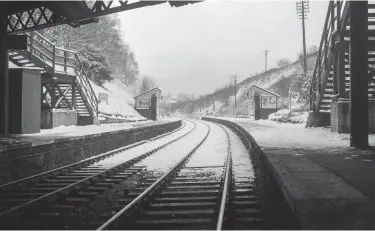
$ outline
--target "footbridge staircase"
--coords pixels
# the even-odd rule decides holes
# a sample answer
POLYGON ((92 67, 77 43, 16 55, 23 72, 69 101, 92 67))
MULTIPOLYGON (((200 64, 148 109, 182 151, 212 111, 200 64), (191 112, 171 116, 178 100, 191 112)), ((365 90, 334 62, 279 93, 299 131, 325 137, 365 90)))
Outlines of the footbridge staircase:
MULTIPOLYGON (((329 3, 322 35, 319 48, 318 55, 311 82, 310 91, 310 109, 317 115, 329 115, 331 112, 331 102, 338 98, 349 99, 350 91, 350 55, 349 49, 350 33, 350 20, 349 9, 350 5, 349 1, 330 1, 329 3)), ((375 98, 375 3, 368 1, 368 56, 368 98, 375 98)))
POLYGON ((78 125, 84 125, 97 123, 98 101, 89 81, 86 73, 77 53, 76 52, 58 47, 40 34, 36 32, 27 33, 27 50, 9 50, 9 60, 16 65, 22 67, 38 67, 44 70, 41 75, 42 89, 42 109, 61 109, 76 110, 78 114, 78 125))

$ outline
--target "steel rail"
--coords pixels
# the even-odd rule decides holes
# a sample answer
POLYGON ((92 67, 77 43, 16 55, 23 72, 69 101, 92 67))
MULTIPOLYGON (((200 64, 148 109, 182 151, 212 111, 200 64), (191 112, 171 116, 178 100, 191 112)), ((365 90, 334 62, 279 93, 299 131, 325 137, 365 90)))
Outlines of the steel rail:
POLYGON ((210 128, 206 123, 199 121, 202 123, 206 125, 208 129, 208 130, 206 134, 202 140, 194 147, 177 163, 169 170, 165 173, 155 182, 145 190, 138 196, 122 209, 118 212, 101 226, 96 230, 103 230, 105 229, 114 223, 118 218, 126 213, 128 213, 132 210, 136 209, 139 204, 145 201, 147 201, 149 194, 157 190, 166 179, 171 176, 180 169, 189 158, 203 143, 207 138, 210 133, 210 128))
POLYGON ((221 124, 215 123, 214 123, 221 127, 225 132, 228 140, 228 147, 227 152, 228 152, 226 160, 226 164, 224 181, 222 194, 220 208, 218 216, 218 222, 217 220, 216 230, 222 230, 222 228, 225 216, 225 210, 227 202, 228 194, 229 187, 231 182, 232 166, 231 145, 231 141, 228 133, 226 129, 221 124))
POLYGON ((72 189, 78 190, 82 186, 91 182, 96 178, 112 172, 117 170, 125 165, 132 165, 141 160, 161 149, 181 139, 192 132, 196 126, 188 132, 170 141, 139 156, 126 161, 111 167, 99 173, 94 174, 83 179, 68 185, 52 192, 46 194, 42 196, 31 200, 25 203, 11 208, 5 211, 0 213, 0 219, 4 216, 8 215, 12 212, 27 208, 28 207, 35 204, 37 202, 50 197, 55 196, 62 194, 66 195, 72 191, 72 189))

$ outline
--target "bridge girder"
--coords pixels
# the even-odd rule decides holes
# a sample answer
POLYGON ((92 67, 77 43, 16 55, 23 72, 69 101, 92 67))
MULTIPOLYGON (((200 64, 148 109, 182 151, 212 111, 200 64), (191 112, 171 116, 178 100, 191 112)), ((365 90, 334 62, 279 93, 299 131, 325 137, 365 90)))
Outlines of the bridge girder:
POLYGON ((77 27, 88 23, 97 22, 97 17, 120 12, 169 2, 171 6, 178 7, 193 3, 199 2, 201 1, 140 1, 132 3, 129 3, 125 0, 111 0, 107 1, 91 0, 87 0, 85 1, 68 1, 64 2, 50 1, 28 2, 0 2, 0 14, 6 15, 6 20, 7 34, 14 34, 41 29, 63 24, 67 24, 73 27, 77 27))

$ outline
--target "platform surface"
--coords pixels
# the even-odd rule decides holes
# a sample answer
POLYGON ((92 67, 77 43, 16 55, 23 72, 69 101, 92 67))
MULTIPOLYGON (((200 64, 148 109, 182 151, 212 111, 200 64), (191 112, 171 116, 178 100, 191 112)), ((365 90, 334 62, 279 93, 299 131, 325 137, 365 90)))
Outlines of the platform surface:
POLYGON ((30 134, 12 134, 6 138, 0 138, 0 152, 18 148, 34 146, 46 144, 53 143, 57 141, 73 139, 85 136, 96 135, 100 135, 101 133, 121 131, 122 130, 128 130, 133 128, 149 126, 166 123, 179 120, 180 119, 161 119, 156 121, 146 121, 127 123, 118 123, 97 125, 77 126, 62 126, 51 129, 42 129, 40 133, 30 134))
MULTIPOLYGON (((301 228, 306 229, 375 229, 375 150, 361 150, 354 148, 350 148, 349 134, 330 133, 330 128, 309 128, 305 129, 304 124, 286 124, 265 120, 254 121, 249 119, 222 118, 234 122, 246 129, 262 149, 271 167, 272 171, 288 202, 300 220, 301 228)), ((370 146, 375 146, 375 135, 369 135, 370 146)))

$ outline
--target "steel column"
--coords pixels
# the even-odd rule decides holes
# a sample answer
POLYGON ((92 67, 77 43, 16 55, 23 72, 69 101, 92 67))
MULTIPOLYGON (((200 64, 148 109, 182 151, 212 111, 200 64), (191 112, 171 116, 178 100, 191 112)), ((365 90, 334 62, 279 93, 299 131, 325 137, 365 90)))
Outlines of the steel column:
POLYGON ((337 52, 336 51, 337 58, 334 59, 337 60, 337 64, 336 68, 337 72, 337 78, 338 94, 338 98, 344 98, 345 96, 345 57, 346 45, 343 39, 340 38, 339 42, 336 44, 336 48, 337 52))
POLYGON ((350 1, 350 70, 350 77, 351 75, 350 87, 350 146, 365 149, 369 148, 368 135, 369 126, 368 107, 368 1, 350 1))
POLYGON ((0 136, 7 136, 8 134, 9 105, 9 79, 8 58, 8 50, 6 46, 6 15, 0 12, 0 136))

